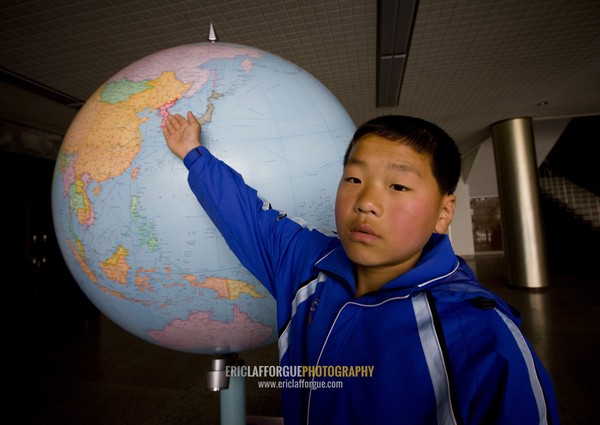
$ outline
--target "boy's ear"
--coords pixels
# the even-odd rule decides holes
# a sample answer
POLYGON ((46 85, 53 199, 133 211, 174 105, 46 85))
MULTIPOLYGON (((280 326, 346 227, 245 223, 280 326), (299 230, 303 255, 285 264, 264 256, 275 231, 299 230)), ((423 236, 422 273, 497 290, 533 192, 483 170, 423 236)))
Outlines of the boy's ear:
POLYGON ((445 233, 448 229, 452 221, 456 204, 456 196, 453 194, 443 196, 441 203, 440 213, 437 221, 435 227, 435 232, 439 234, 445 233))

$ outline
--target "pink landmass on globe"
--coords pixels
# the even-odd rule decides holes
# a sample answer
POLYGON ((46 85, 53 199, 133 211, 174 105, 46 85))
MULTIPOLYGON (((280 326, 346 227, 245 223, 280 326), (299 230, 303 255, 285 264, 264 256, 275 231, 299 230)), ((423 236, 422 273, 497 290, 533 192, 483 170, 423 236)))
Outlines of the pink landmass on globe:
POLYGON ((147 335, 156 340, 164 346, 183 351, 199 351, 203 350, 222 352, 237 352, 254 348, 267 340, 271 335, 274 329, 261 323, 252 321, 247 314, 242 312, 238 306, 233 305, 233 322, 224 322, 211 319, 211 312, 203 311, 190 314, 186 320, 176 319, 161 330, 153 330, 147 331, 147 335))

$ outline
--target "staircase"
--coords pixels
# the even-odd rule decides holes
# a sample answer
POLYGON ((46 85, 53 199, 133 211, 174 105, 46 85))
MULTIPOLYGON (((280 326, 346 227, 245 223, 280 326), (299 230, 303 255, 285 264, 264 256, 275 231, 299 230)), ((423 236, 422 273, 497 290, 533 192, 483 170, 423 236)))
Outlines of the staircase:
POLYGON ((552 171, 546 164, 542 164, 539 171, 540 179, 541 203, 545 225, 549 261, 552 269, 570 274, 592 270, 598 264, 600 248, 600 197, 594 193, 576 184, 570 179, 559 175, 552 171))
POLYGON ((540 168, 540 189, 542 193, 560 207, 565 209, 584 224, 589 225, 594 230, 600 230, 600 197, 564 177, 558 175, 547 166, 543 165, 540 168))

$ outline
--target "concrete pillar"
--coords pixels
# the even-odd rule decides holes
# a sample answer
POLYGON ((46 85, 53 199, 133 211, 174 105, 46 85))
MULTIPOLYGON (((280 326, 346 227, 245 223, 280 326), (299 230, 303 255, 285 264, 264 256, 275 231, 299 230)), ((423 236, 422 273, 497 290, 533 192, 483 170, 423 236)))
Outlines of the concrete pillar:
POLYGON ((508 281, 510 285, 527 288, 540 288, 548 286, 547 257, 544 231, 539 198, 539 184, 535 154, 532 122, 531 118, 515 118, 496 123, 491 127, 493 142, 502 220, 504 249, 508 272, 508 281))

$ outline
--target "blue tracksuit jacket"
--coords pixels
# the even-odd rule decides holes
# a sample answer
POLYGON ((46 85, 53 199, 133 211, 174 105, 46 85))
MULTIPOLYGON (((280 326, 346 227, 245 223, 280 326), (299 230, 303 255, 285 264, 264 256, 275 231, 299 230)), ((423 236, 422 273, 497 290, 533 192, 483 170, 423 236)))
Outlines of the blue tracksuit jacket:
MULTIPOLYGON (((455 255, 447 236, 434 234, 426 246, 418 265, 376 291, 356 298, 353 267, 335 234, 319 231, 274 209, 243 181, 241 176, 202 147, 192 150, 184 159, 190 187, 241 262, 275 297, 277 304, 280 362, 282 366, 323 366, 311 370, 315 373, 335 370, 334 376, 305 376, 313 388, 284 388, 282 393, 285 424, 533 424, 558 423, 555 399, 550 379, 545 369, 519 330, 517 313, 493 294, 478 284, 472 272, 462 259, 455 255), (371 367, 372 372, 351 376, 326 366, 371 367), (334 385, 336 381, 342 381, 342 388, 316 387, 334 385)), ((293 387, 295 377, 282 383, 293 387)))

